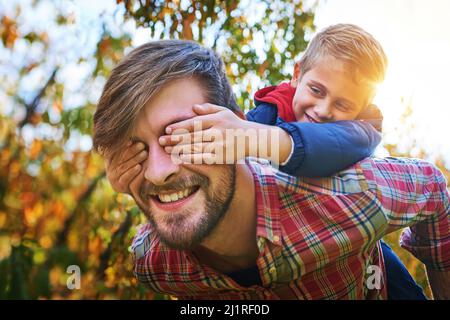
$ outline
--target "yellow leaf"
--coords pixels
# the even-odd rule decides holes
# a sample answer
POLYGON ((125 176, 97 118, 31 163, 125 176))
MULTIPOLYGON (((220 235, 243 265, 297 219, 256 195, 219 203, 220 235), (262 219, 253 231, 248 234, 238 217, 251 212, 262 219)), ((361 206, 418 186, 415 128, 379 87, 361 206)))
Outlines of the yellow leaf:
POLYGON ((52 247, 53 243, 52 239, 48 235, 44 235, 46 236, 41 237, 39 241, 40 245, 45 249, 48 249, 52 247))
POLYGON ((58 100, 53 103, 53 108, 59 115, 63 110, 63 105, 61 100, 58 100))
POLYGON ((0 236, 0 261, 8 257, 10 257, 9 256, 11 252, 11 239, 7 236, 0 236))
POLYGON ((36 203, 33 207, 29 207, 24 209, 25 224, 28 226, 34 226, 39 218, 43 215, 44 209, 42 203, 36 203))
POLYGON ((7 217, 6 212, 0 211, 0 229, 4 227, 6 224, 7 217))

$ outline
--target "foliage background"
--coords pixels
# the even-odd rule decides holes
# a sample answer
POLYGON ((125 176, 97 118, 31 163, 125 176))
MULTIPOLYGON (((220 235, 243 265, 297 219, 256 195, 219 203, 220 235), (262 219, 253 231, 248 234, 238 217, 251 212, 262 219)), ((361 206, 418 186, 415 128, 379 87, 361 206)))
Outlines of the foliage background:
MULTIPOLYGON (((308 36, 314 32, 314 2, 306 4, 302 1, 257 1, 257 11, 254 1, 119 1, 111 5, 111 10, 94 17, 84 14, 73 1, 16 1, 12 9, 0 0, 0 299, 164 299, 169 297, 155 295, 139 285, 133 277, 128 247, 138 224, 145 222, 143 217, 127 196, 114 193, 105 178, 102 158, 91 152, 92 118, 100 91, 113 66, 133 47, 133 31, 149 29, 151 38, 175 38, 194 39, 217 50, 223 57, 239 103, 245 111, 252 107, 251 96, 259 87, 288 79, 293 59, 306 48, 308 36), (66 267, 73 264, 82 267, 81 290, 68 290, 66 267)), ((423 265, 397 245, 398 232, 386 238, 416 279, 430 295, 423 265)), ((397 135, 406 137, 414 125, 408 122, 410 108, 406 103, 402 129, 397 135)), ((385 145, 390 155, 399 155, 395 145, 385 145)), ((450 178, 441 159, 436 162, 450 178)))

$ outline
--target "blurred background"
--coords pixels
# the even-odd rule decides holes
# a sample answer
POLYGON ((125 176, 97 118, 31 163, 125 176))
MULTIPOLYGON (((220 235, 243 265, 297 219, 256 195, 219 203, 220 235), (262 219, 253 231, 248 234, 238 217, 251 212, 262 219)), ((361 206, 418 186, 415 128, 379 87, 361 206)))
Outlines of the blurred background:
MULTIPOLYGON (((343 22, 355 23, 372 33, 383 45, 390 61, 386 82, 380 86, 376 101, 385 116, 383 146, 376 152, 381 156, 389 155, 418 157, 434 162, 449 178, 450 158, 450 103, 447 97, 450 71, 450 2, 445 0, 323 0, 271 1, 261 0, 231 1, 144 1, 104 0, 100 1, 0 0, 0 299, 165 299, 169 297, 154 294, 137 284, 132 274, 129 246, 137 226, 146 221, 129 197, 114 193, 105 177, 102 159, 91 150, 92 117, 103 86, 112 68, 131 49, 152 39, 167 38, 194 39, 218 51, 223 57, 239 103, 245 111, 253 108, 251 97, 258 88, 288 79, 294 62, 306 47, 314 32, 334 23, 343 22), (70 290, 67 286, 69 264, 81 267, 81 289, 70 290)), ((398 246, 398 232, 385 237, 429 297, 430 291, 422 264, 398 246)))

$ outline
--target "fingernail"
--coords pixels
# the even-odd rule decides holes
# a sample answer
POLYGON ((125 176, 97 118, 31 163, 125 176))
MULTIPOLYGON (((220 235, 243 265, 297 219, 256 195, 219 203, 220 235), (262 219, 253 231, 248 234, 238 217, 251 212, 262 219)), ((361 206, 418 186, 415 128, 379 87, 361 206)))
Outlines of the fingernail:
POLYGON ((171 134, 172 132, 172 128, 171 127, 167 127, 165 131, 166 131, 167 134, 171 134))
POLYGON ((166 141, 165 137, 160 137, 159 139, 159 143, 162 145, 163 145, 167 142, 166 141))

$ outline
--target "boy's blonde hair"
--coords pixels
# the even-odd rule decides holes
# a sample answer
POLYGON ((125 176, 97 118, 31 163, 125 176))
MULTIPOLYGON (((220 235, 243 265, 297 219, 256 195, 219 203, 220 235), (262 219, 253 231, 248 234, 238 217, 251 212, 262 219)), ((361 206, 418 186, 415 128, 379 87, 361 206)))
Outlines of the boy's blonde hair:
POLYGON ((358 26, 351 24, 336 24, 326 28, 314 36, 300 60, 300 70, 302 75, 311 70, 320 59, 324 57, 330 56, 349 65, 354 80, 358 82, 362 80, 371 85, 375 85, 383 81, 388 63, 386 54, 378 41, 370 34, 358 26))

